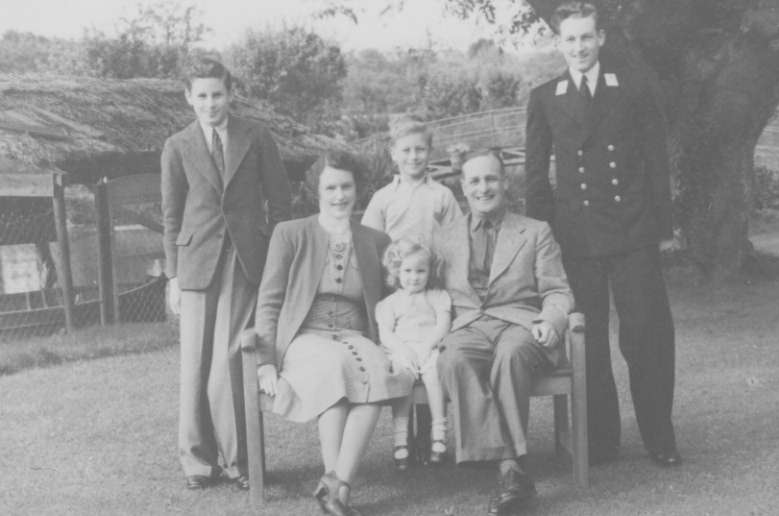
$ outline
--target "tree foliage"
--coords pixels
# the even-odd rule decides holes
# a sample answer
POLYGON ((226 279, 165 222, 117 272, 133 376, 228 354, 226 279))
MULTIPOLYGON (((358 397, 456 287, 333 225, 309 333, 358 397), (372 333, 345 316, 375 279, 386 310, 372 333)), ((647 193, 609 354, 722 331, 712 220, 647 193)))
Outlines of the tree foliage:
POLYGON ((227 54, 233 70, 243 81, 243 86, 249 95, 265 99, 301 121, 315 125, 324 118, 331 117, 341 102, 342 81, 346 75, 346 62, 338 46, 325 41, 318 35, 302 28, 295 27, 278 31, 248 32, 242 41, 232 46, 227 54))

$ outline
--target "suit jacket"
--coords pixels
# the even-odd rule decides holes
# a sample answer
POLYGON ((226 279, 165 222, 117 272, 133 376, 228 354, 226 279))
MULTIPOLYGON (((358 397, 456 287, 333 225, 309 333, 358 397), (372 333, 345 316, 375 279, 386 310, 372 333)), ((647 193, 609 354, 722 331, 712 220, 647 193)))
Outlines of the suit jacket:
MULTIPOLYGON (((319 224, 317 214, 306 218, 280 223, 274 230, 270 243, 268 257, 258 296, 254 331, 256 348, 259 352, 258 365, 272 363, 280 367, 287 348, 299 331, 313 303, 325 266, 328 247, 328 234, 319 224)), ((375 320, 375 305, 383 297, 384 291, 381 258, 385 249, 390 244, 390 238, 384 233, 368 227, 352 223, 353 250, 359 269, 363 285, 363 294, 369 330, 367 337, 378 343, 378 335, 375 320)))
POLYGON ((616 254, 651 244, 672 236, 670 181, 663 119, 646 83, 602 61, 596 92, 588 109, 580 100, 578 90, 568 73, 536 88, 531 93, 528 106, 526 140, 527 212, 529 216, 550 222, 565 255, 585 257, 616 254), (555 157, 556 192, 552 192, 549 177, 550 156, 553 152, 555 157))
POLYGON ((287 176, 276 145, 268 131, 257 123, 230 116, 228 120, 224 178, 220 174, 209 153, 202 129, 197 121, 167 139, 161 157, 161 183, 166 273, 168 277, 178 276, 180 289, 205 290, 214 276, 225 238, 229 236, 248 281, 259 285, 269 238, 274 224, 290 217, 290 190, 287 176))
POLYGON ((547 223, 507 212, 501 224, 494 250, 487 293, 484 303, 468 281, 469 267, 469 216, 462 216, 435 234, 433 247, 437 256, 443 260, 443 277, 446 289, 450 294, 454 311, 452 331, 465 327, 484 314, 530 329, 534 321, 541 320, 550 322, 562 338, 566 326, 568 313, 573 309, 573 298, 561 260, 560 249, 547 223))

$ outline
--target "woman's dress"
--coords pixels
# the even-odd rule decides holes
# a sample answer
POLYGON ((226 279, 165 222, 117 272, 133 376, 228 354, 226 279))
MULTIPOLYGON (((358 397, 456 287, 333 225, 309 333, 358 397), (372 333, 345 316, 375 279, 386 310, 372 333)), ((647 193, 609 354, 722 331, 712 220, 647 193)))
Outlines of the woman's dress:
POLYGON ((331 237, 324 269, 315 299, 299 332, 289 345, 280 368, 280 379, 274 403, 274 412, 292 421, 303 422, 313 419, 344 398, 351 403, 373 403, 408 395, 413 387, 414 377, 409 371, 393 371, 384 349, 364 336, 369 323, 365 311, 359 267, 352 251, 351 239, 338 240, 331 237))

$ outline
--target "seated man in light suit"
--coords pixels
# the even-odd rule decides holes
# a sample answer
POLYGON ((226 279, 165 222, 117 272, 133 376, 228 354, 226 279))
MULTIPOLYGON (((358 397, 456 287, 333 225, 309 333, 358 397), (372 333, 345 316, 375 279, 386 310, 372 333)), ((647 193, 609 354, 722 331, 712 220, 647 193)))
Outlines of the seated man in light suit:
POLYGON ((536 375, 557 365, 568 314, 573 306, 573 299, 561 261, 560 250, 547 223, 508 212, 505 201, 508 180, 500 155, 488 150, 471 157, 463 164, 462 188, 470 207, 470 214, 451 223, 435 235, 433 247, 443 262, 443 279, 453 303, 452 331, 442 342, 438 366, 444 388, 452 404, 451 420, 456 439, 456 462, 495 461, 499 468, 499 490, 489 503, 489 515, 508 514, 515 506, 535 493, 533 482, 525 470, 526 438, 530 390, 536 375))

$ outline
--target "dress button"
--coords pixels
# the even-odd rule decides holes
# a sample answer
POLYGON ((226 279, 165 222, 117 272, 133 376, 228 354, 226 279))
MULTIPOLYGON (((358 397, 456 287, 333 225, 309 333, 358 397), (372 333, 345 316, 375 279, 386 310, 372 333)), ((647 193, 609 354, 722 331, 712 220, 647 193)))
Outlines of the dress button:
POLYGON ((357 361, 362 362, 363 360, 362 358, 358 356, 357 358, 356 356, 356 359, 357 361))
POLYGON ((581 183, 580 185, 580 189, 584 191, 585 190, 587 189, 587 184, 585 183, 581 183))
POLYGON ((577 151, 577 155, 581 157, 584 153, 582 149, 578 149, 577 151))
POLYGON ((610 144, 607 147, 608 151, 614 151, 615 149, 614 145, 610 144))
POLYGON ((614 168, 616 168, 616 163, 613 161, 609 163, 609 167, 613 169, 614 168))
POLYGON ((366 371, 365 367, 361 366, 360 365, 359 370, 364 372, 366 371))
POLYGON ((348 349, 354 349, 354 346, 352 344, 348 344, 348 349))
POLYGON ((332 335, 332 340, 338 340, 338 339, 337 335, 332 335))
POLYGON ((585 168, 582 166, 581 165, 578 169, 579 174, 580 173, 584 173, 585 172, 585 168))
POLYGON ((335 278, 335 282, 340 284, 343 281, 342 278, 338 277, 340 278, 335 278))
POLYGON ((619 184, 619 180, 616 178, 612 178, 611 183, 612 185, 617 186, 619 184))
POLYGON ((584 200, 583 203, 584 206, 587 207, 591 204, 590 203, 589 200, 584 200))
POLYGON ((615 195, 614 197, 614 201, 617 203, 621 202, 622 199, 620 195, 615 195))
POLYGON ((339 264, 336 267, 336 269, 340 271, 344 269, 343 265, 339 264))

